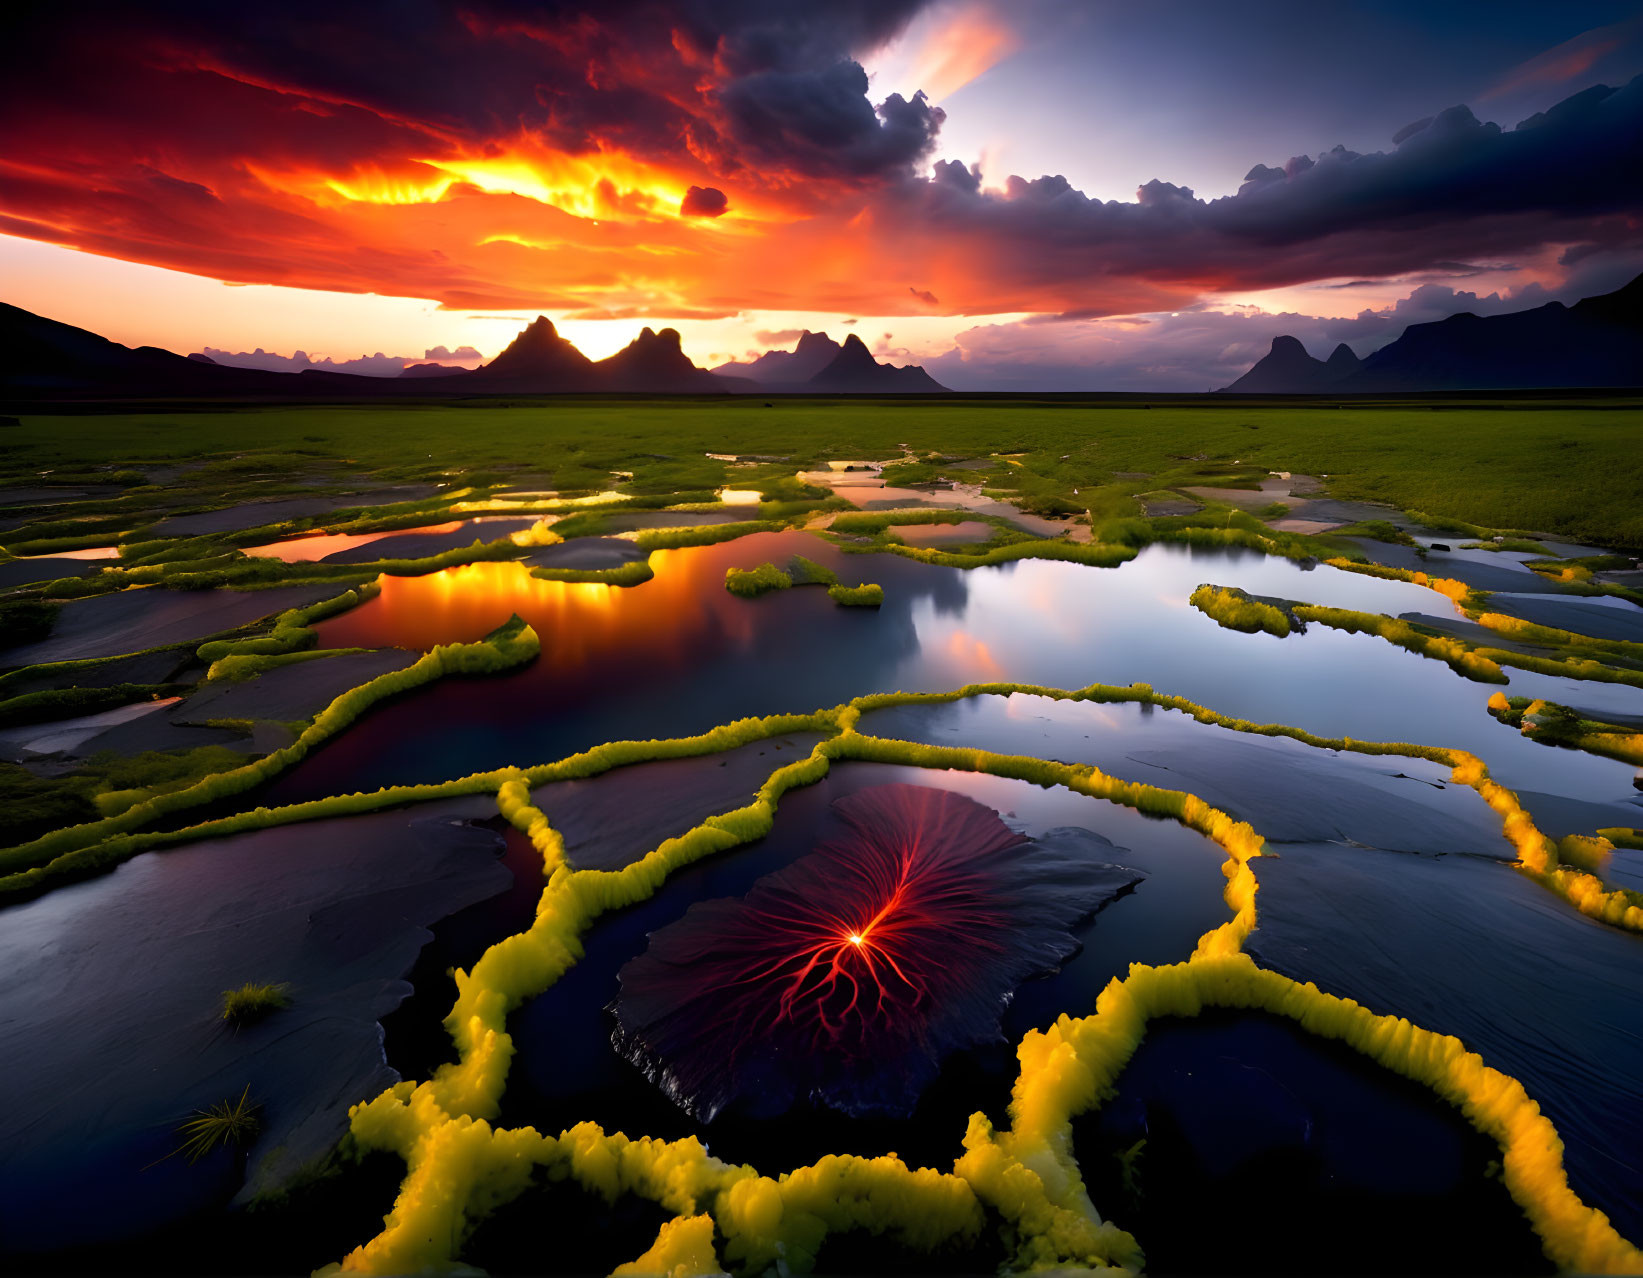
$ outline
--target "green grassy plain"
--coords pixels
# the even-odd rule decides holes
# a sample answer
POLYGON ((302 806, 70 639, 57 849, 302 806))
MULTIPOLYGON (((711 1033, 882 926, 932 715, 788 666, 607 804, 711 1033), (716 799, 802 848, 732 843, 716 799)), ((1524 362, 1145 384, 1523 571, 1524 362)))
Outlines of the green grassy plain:
MULTIPOLYGON (((200 461, 169 486, 247 492, 300 491, 320 477, 367 474, 390 480, 447 479, 477 486, 527 476, 566 491, 608 488, 614 471, 633 473, 621 486, 637 494, 756 485, 829 458, 900 456, 904 446, 941 474, 940 456, 993 459, 990 468, 953 474, 1022 498, 1024 507, 1052 510, 1067 502, 1102 519, 1138 513, 1130 495, 1183 484, 1252 483, 1268 469, 1325 475, 1332 496, 1378 501, 1496 528, 1530 529, 1612 545, 1643 544, 1643 401, 1619 399, 1420 401, 1283 404, 1221 400, 1158 403, 1008 400, 735 399, 485 401, 473 403, 241 408, 229 410, 23 415, 21 427, 8 430, 0 477, 101 480, 154 464, 200 461), (781 456, 786 460, 749 471, 706 458, 709 452, 781 456)), ((123 509, 152 489, 131 486, 123 509)))

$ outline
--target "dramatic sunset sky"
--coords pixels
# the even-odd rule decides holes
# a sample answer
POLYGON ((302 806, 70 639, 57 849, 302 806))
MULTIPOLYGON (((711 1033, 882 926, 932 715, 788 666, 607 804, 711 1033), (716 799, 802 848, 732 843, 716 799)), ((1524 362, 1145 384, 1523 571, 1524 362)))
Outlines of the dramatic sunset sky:
POLYGON ((0 13, 0 299, 117 339, 185 351, 307 353, 379 372, 428 357, 477 363, 540 311, 594 358, 612 353, 645 324, 676 327, 704 367, 791 343, 802 328, 859 333, 881 357, 920 363, 956 389, 1205 389, 1234 379, 1283 331, 1323 354, 1343 339, 1362 355, 1415 323, 1466 309, 1491 313, 1612 290, 1643 267, 1643 6, 1632 3, 1402 0, 814 0, 810 4, 737 0, 327 0, 323 3, 11 2, 0 13))

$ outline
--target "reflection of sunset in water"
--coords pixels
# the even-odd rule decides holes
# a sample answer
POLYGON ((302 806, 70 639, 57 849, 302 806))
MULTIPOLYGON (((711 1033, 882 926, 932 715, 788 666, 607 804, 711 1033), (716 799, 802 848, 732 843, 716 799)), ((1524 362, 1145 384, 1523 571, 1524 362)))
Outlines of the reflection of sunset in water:
POLYGON ((531 624, 542 640, 542 662, 560 675, 621 658, 671 659, 696 636, 709 632, 739 644, 751 641, 756 621, 750 604, 731 595, 722 587, 727 566, 749 562, 748 539, 719 546, 651 552, 652 580, 635 587, 545 580, 531 576, 529 566, 516 562, 481 562, 418 577, 383 577, 381 595, 361 607, 321 625, 321 643, 332 646, 394 646, 425 650, 438 644, 479 639, 516 612, 531 624))
POLYGON ((469 521, 458 521, 395 531, 360 534, 331 534, 319 532, 255 547, 244 548, 243 553, 249 557, 278 559, 284 562, 317 562, 329 555, 374 542, 382 542, 383 557, 391 557, 393 538, 414 534, 443 534, 459 531, 469 521))

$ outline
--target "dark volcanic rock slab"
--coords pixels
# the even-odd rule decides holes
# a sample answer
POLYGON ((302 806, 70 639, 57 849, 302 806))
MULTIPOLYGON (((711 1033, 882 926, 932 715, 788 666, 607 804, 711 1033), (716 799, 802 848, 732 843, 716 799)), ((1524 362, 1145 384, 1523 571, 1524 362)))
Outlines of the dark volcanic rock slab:
POLYGON ((528 529, 537 521, 533 518, 474 521, 455 531, 442 533, 420 533, 384 534, 381 538, 324 556, 321 562, 349 564, 374 562, 386 559, 411 559, 432 556, 446 551, 499 540, 514 532, 528 529))
POLYGON ((140 856, 109 874, 0 912, 0 960, 8 975, 0 990, 0 1068, 7 1081, 7 1104, 0 1108, 0 1232, 8 1249, 27 1251, 112 1240, 162 1225, 231 1195, 241 1182, 234 1155, 221 1151, 193 1165, 177 1156, 177 1125, 206 1105, 248 1094, 261 1107, 262 1131, 250 1149, 242 1200, 276 1187, 305 1164, 327 1152, 346 1128, 346 1109, 397 1080, 383 1060, 378 1020, 411 992, 402 979, 428 937, 427 924, 505 889, 510 875, 497 861, 501 838, 462 822, 467 815, 486 815, 490 803, 467 801, 249 833, 140 856), (289 982, 291 1006, 236 1032, 221 1021, 222 992, 248 981, 289 982))
POLYGON ((51 635, 41 641, 0 651, 0 664, 11 666, 109 656, 197 640, 297 607, 303 607, 339 595, 342 586, 324 584, 280 587, 254 591, 177 591, 159 587, 144 587, 68 602, 58 612, 51 635))
POLYGON ((570 862, 579 868, 618 869, 646 855, 666 839, 686 832, 710 816, 746 805, 774 771, 807 756, 822 736, 816 733, 800 733, 769 739, 712 755, 632 765, 586 779, 552 783, 533 791, 532 799, 563 837, 570 862))
POLYGON ((1259 926, 1249 946, 1263 964, 1384 1013, 1402 1016, 1430 1030, 1458 1036, 1489 1065, 1519 1079, 1559 1129, 1572 1187, 1631 1238, 1643 1228, 1643 1074, 1636 1068, 1643 1042, 1643 983, 1638 982, 1639 938, 1585 917, 1511 868, 1470 857, 1433 857, 1296 845, 1284 849, 1280 860, 1254 862, 1259 885, 1259 926))
POLYGON ((405 668, 419 659, 418 654, 399 650, 384 650, 308 660, 279 666, 245 682, 216 681, 204 683, 169 716, 177 724, 195 724, 214 719, 265 719, 285 722, 312 718, 340 694, 388 672, 405 668))
POLYGON ((68 558, 43 557, 39 558, 20 558, 0 563, 0 589, 55 580, 61 578, 85 576, 100 570, 103 564, 98 561, 68 558))
POLYGON ((1589 598, 1571 597, 1549 598, 1539 595, 1518 595, 1496 594, 1489 602, 1489 609, 1537 624, 1570 631, 1595 638, 1643 642, 1643 609, 1629 603, 1606 602, 1589 598))
POLYGON ((532 566, 560 568, 585 571, 618 568, 628 563, 646 559, 649 553, 639 547, 633 541, 610 537, 592 537, 575 539, 534 551, 523 561, 532 566))

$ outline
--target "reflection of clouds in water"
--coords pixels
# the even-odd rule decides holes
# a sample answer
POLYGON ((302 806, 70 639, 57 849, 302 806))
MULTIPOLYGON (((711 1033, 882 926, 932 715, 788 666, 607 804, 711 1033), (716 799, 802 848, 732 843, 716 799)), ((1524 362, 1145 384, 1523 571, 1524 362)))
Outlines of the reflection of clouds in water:
POLYGON ((943 647, 944 655, 962 672, 976 672, 991 680, 1002 676, 1002 668, 994 657, 987 643, 976 638, 965 630, 957 630, 950 633, 943 647))

